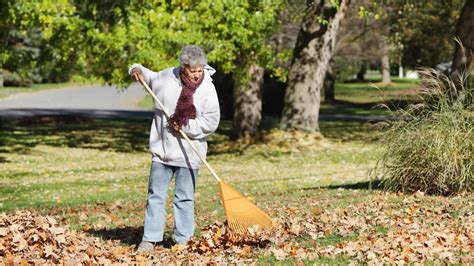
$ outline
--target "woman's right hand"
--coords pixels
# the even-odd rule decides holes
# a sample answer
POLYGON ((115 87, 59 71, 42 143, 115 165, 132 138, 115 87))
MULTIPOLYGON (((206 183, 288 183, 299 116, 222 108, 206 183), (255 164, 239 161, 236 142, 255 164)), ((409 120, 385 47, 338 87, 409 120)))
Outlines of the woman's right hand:
POLYGON ((144 75, 143 77, 141 69, 137 68, 133 68, 131 72, 131 76, 137 81, 138 81, 141 79, 139 78, 144 79, 144 75))

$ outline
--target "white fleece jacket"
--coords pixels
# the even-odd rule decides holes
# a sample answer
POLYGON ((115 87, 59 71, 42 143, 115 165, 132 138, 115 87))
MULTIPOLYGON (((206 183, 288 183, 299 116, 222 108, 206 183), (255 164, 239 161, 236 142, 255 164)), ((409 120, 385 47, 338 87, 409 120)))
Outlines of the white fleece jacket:
MULTIPOLYGON (((204 79, 193 95, 193 101, 196 108, 196 119, 190 119, 188 125, 183 127, 182 129, 197 148, 202 156, 206 159, 207 149, 207 137, 217 129, 220 119, 220 109, 217 94, 211 77, 216 71, 207 64, 204 69, 204 79)), ((150 132, 149 147, 152 154, 152 160, 169 165, 195 169, 199 169, 201 162, 185 139, 171 134, 166 127, 168 119, 155 101, 155 113, 150 132)), ((155 72, 139 64, 133 64, 129 70, 129 75, 134 67, 141 69, 144 79, 170 114, 174 113, 176 105, 182 89, 181 82, 179 78, 179 67, 174 67, 168 68, 159 72, 155 72)))

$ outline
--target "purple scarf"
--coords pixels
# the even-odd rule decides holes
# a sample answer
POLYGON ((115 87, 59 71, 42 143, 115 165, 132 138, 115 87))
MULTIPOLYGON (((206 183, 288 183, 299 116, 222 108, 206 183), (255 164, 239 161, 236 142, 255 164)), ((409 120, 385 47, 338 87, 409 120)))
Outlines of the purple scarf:
POLYGON ((180 69, 180 77, 182 84, 182 90, 178 99, 174 114, 170 118, 167 126, 170 131, 173 132, 176 130, 170 125, 176 124, 180 127, 187 125, 190 119, 196 118, 196 109, 193 103, 193 95, 202 82, 204 78, 204 73, 198 81, 194 82, 186 75, 182 69, 180 69))

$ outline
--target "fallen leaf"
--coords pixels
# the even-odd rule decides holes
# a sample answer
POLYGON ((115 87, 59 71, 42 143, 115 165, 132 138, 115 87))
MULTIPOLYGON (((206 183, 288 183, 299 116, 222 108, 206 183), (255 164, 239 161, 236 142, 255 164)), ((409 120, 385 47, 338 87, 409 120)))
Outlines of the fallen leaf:
POLYGON ((277 260, 284 260, 287 256, 287 254, 281 249, 277 249, 275 248, 271 250, 272 254, 274 255, 277 260))

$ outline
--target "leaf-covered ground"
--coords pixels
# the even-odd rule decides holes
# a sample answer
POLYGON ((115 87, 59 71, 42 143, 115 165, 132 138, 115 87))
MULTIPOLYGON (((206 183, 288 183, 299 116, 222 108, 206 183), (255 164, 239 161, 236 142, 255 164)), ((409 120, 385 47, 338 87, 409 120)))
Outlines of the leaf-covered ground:
POLYGON ((228 234, 224 223, 225 219, 216 183, 206 170, 202 170, 199 177, 196 198, 196 218, 197 230, 195 238, 184 248, 173 246, 171 238, 173 222, 172 212, 167 214, 166 242, 158 244, 150 254, 136 254, 135 249, 141 238, 150 158, 146 150, 149 121, 88 120, 84 118, 68 123, 60 119, 36 124, 32 121, 2 121, 0 160, 0 263, 75 263, 82 262, 111 263, 153 262, 168 263, 237 263, 241 264, 266 263, 391 263, 428 262, 472 264, 474 247, 473 195, 469 194, 453 197, 434 197, 421 194, 411 195, 393 194, 382 192, 377 181, 369 182, 366 174, 374 165, 381 151, 375 138, 382 132, 358 123, 321 122, 325 140, 318 135, 272 131, 265 133, 265 142, 254 144, 228 141, 228 125, 224 122, 219 132, 210 139, 209 161, 224 180, 245 195, 274 219, 275 227, 268 231, 252 227, 246 236, 240 238, 228 234))
MULTIPOLYGON (((388 194, 378 192, 363 196, 365 201, 343 207, 332 208, 331 200, 320 198, 315 200, 310 196, 290 201, 286 207, 274 204, 265 210, 273 216, 275 223, 273 230, 262 230, 257 227, 250 228, 248 235, 238 238, 227 233, 225 225, 220 222, 202 226, 200 236, 190 241, 185 248, 169 247, 165 244, 157 245, 154 251, 146 254, 137 254, 130 243, 139 239, 141 231, 127 226, 111 210, 120 207, 105 205, 94 210, 102 211, 108 219, 115 220, 121 225, 112 230, 94 224, 82 230, 72 230, 52 216, 46 216, 28 211, 22 211, 0 215, 0 250, 4 263, 47 263, 76 263, 83 262, 106 263, 158 262, 163 263, 247 263, 284 261, 291 262, 323 262, 328 261, 345 262, 394 263, 426 262, 459 263, 468 264, 473 262, 474 220, 472 214, 472 198, 466 195, 449 199, 425 196, 421 194, 410 196, 388 194), (107 232, 101 237, 96 237, 97 232, 107 232)), ((358 195, 356 191, 342 192, 334 195, 350 193, 358 195)), ((79 211, 78 215, 88 215, 79 211)))

